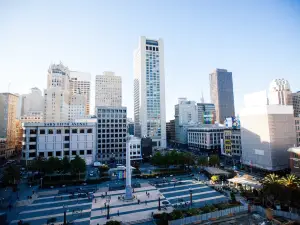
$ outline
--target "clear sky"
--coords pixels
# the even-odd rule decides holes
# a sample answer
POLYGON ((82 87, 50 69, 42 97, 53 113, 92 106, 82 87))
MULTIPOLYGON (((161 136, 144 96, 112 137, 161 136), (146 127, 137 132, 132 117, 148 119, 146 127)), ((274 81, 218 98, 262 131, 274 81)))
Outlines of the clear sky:
MULTIPOLYGON (((123 105, 128 107, 128 116, 133 117, 133 51, 137 47, 139 35, 154 38, 163 38, 165 46, 166 106, 167 120, 173 119, 175 105, 178 97, 186 97, 191 100, 200 101, 202 90, 206 101, 210 101, 208 74, 215 68, 225 68, 233 73, 234 90, 236 111, 242 108, 244 94, 267 89, 272 79, 285 78, 291 83, 292 91, 300 91, 300 0, 221 0, 217 1, 185 0, 154 0, 150 1, 142 0, 131 1, 117 0, 94 1, 70 0, 28 1, 0 0, 0 92, 7 92, 9 83, 11 80, 10 91, 22 94, 27 93, 31 87, 45 88, 47 71, 50 63, 61 61, 71 69, 91 73, 93 89, 95 76, 107 70, 113 71, 123 79, 123 105)), ((91 101, 94 102, 94 94, 91 101)))

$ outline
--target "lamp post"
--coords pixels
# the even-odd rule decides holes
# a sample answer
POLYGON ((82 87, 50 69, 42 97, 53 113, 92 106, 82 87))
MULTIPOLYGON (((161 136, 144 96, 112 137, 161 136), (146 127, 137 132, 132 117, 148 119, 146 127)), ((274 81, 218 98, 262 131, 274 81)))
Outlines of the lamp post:
POLYGON ((67 218, 66 211, 67 213, 67 208, 64 204, 63 209, 64 207, 64 223, 62 224, 67 225, 67 218))
POLYGON ((110 218, 110 207, 108 203, 107 208, 107 220, 111 219, 110 218))
POLYGON ((41 189, 43 184, 42 181, 43 183, 43 178, 40 178, 40 183, 41 189))
POLYGON ((190 205, 192 208, 192 189, 190 187, 189 191, 190 195, 190 205))
POLYGON ((158 209, 160 212, 161 208, 160 201, 160 197, 159 195, 158 202, 158 209))

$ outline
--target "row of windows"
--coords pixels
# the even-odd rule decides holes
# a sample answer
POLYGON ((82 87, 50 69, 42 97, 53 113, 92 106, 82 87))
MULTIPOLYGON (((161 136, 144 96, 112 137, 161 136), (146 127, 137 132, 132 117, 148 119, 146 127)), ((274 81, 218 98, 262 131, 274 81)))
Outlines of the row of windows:
MULTIPOLYGON (((128 130, 126 129, 98 129, 98 133, 102 133, 100 132, 105 133, 114 133, 121 132, 125 132, 128 130)), ((123 125, 123 127, 126 127, 126 125, 123 125)))
POLYGON ((156 47, 146 46, 146 50, 155 51, 159 51, 159 47, 156 47))
MULTIPOLYGON (((64 151, 63 154, 64 156, 68 156, 73 155, 71 156, 82 155, 80 156, 88 155, 92 155, 92 150, 81 150, 77 151, 64 151)), ((60 157, 62 156, 62 152, 60 151, 55 151, 51 152, 52 151, 48 152, 39 152, 38 155, 40 157, 60 157)), ((36 152, 32 152, 28 154, 30 158, 37 157, 37 156, 36 152)), ((23 158, 25 158, 25 153, 23 153, 23 158)))
POLYGON ((101 120, 99 119, 98 118, 98 123, 102 123, 100 122, 105 123, 126 123, 126 119, 122 119, 124 120, 120 119, 119 120, 117 119, 105 119, 107 120, 103 119, 101 120))
MULTIPOLYGON (((70 134, 70 129, 40 129, 39 132, 39 134, 62 134, 62 133, 66 134, 70 134)), ((89 128, 87 129, 71 129, 71 133, 73 134, 80 133, 92 133, 93 129, 89 128)), ((35 129, 30 129, 29 133, 32 134, 37 134, 37 130, 35 129)))
POLYGON ((98 109, 98 113, 126 113, 126 109, 98 109))

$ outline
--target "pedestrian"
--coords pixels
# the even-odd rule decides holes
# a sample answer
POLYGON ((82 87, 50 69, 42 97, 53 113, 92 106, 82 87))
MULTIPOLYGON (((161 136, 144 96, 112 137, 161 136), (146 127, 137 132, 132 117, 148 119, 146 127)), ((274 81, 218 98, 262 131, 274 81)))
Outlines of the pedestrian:
POLYGON ((145 205, 147 205, 147 201, 145 199, 145 205))
POLYGON ((150 197, 149 193, 148 195, 148 199, 150 197))
POLYGON ((106 203, 105 201, 104 206, 106 209, 106 203))
POLYGON ((148 195, 148 192, 146 190, 146 195, 148 195))
POLYGON ((117 214, 119 216, 120 216, 119 211, 118 209, 117 214))
POLYGON ((155 212, 150 213, 152 214, 152 218, 154 214, 154 213, 155 212))
POLYGON ((106 197, 107 196, 107 192, 105 192, 106 197))
POLYGON ((95 197, 95 202, 96 204, 97 200, 95 197))

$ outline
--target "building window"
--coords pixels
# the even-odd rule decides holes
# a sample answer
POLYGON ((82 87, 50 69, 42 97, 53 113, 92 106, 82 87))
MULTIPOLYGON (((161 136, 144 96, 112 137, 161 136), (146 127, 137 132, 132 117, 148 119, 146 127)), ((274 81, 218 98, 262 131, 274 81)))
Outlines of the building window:
POLYGON ((43 129, 41 129, 40 132, 40 134, 45 134, 45 130, 43 129))
POLYGON ((36 145, 29 145, 29 150, 35 150, 36 149, 36 145))
POLYGON ((36 137, 30 137, 29 140, 29 142, 36 142, 36 137))
POLYGON ((72 129, 72 133, 75 134, 77 133, 77 129, 72 129))
POLYGON ((72 155, 76 155, 77 152, 76 151, 72 151, 72 155))
POLYGON ((80 155, 84 155, 84 150, 80 150, 80 155))
POLYGON ((65 141, 69 141, 70 139, 70 137, 69 136, 65 136, 64 139, 65 141))
POLYGON ((69 156, 69 151, 64 151, 64 156, 69 156))
POLYGON ((36 157, 36 153, 34 151, 33 153, 29 153, 29 157, 32 158, 32 157, 36 157))
POLYGON ((44 157, 44 152, 40 152, 39 155, 39 157, 44 157))
POLYGON ((48 157, 52 157, 53 156, 53 152, 48 152, 48 157))
POLYGON ((56 134, 61 134, 61 129, 57 129, 56 132, 56 134))
POLYGON ((92 154, 92 150, 87 150, 87 154, 90 155, 92 154))
POLYGON ((92 129, 87 129, 87 133, 92 133, 92 129))
POLYGON ((70 130, 69 129, 65 129, 65 134, 69 134, 70 132, 70 130))
POLYGON ((53 134, 53 129, 49 129, 48 132, 48 134, 53 134))
POLYGON ((64 148, 69 148, 69 143, 64 143, 64 148))
POLYGON ((36 130, 34 129, 30 129, 30 134, 36 134, 36 130))
POLYGON ((59 151, 57 151, 56 154, 56 156, 61 156, 61 152, 59 151))
POLYGON ((84 129, 80 129, 80 133, 85 133, 84 129))

